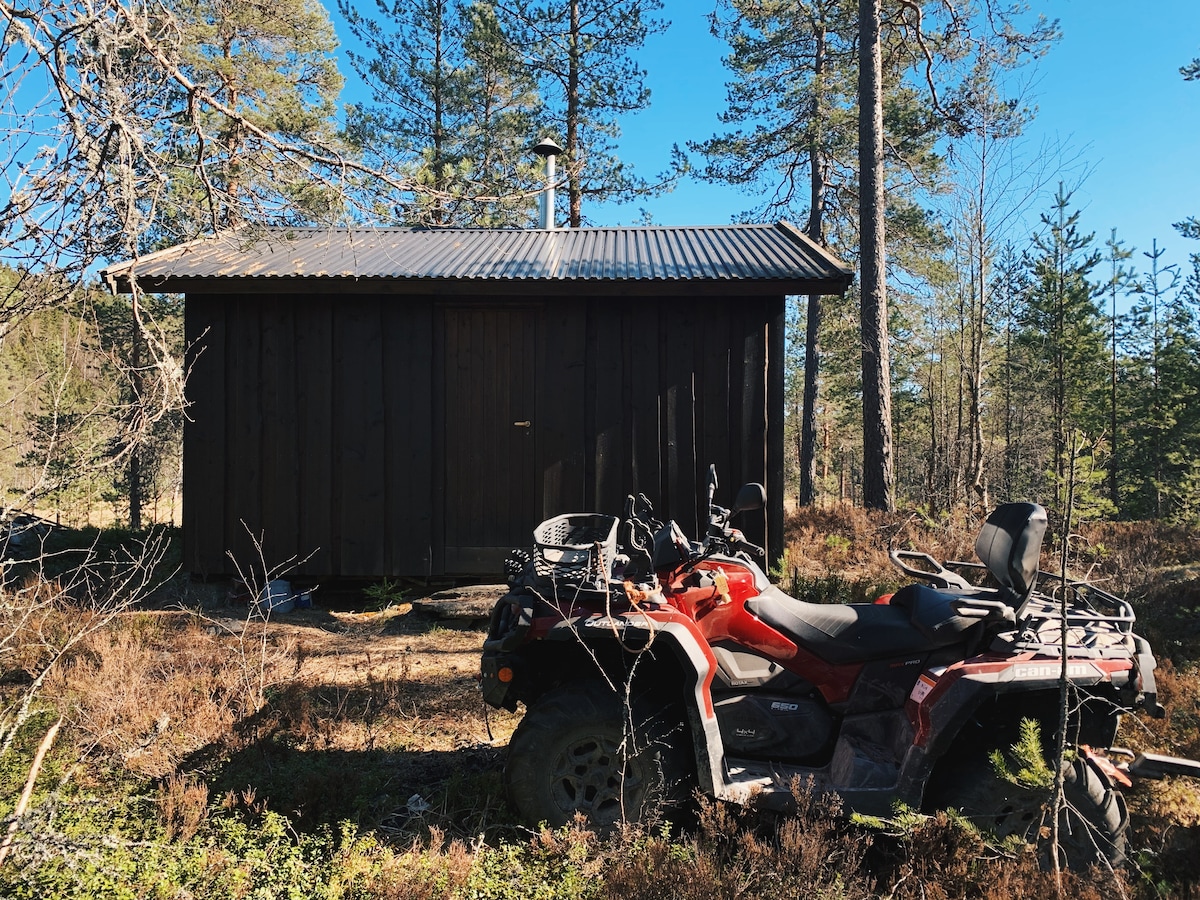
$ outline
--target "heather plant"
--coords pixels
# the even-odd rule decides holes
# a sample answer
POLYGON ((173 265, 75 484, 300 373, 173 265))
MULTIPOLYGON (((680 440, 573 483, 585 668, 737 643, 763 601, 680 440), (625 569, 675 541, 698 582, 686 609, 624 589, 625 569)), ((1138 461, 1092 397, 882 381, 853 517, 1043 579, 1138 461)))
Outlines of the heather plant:
MULTIPOLYGON (((6 621, 15 629, 0 688, 6 707, 13 710, 48 661, 35 636, 59 641, 73 626, 91 629, 50 667, 0 763, 0 829, 16 822, 8 857, 0 866, 0 895, 17 898, 109 896, 443 898, 491 897, 682 898, 1050 897, 1060 889, 1020 841, 999 843, 956 816, 909 810, 871 823, 847 821, 832 798, 813 796, 798 784, 789 816, 701 800, 689 821, 598 835, 579 826, 529 832, 516 826, 498 777, 504 744, 519 716, 493 712, 485 727, 472 677, 481 633, 422 620, 407 604, 340 615, 318 610, 264 621, 238 606, 166 610, 125 607, 93 629, 93 607, 62 594, 20 620, 10 598, 6 621), (61 715, 62 727, 40 766, 24 815, 13 815, 38 747, 61 715)), ((1073 897, 1184 898, 1195 889, 1194 864, 1200 816, 1192 784, 1170 780, 1131 791, 1130 863, 1124 873, 1062 873, 1062 892, 1073 897)), ((1200 757, 1200 677, 1182 649, 1159 668, 1159 688, 1169 719, 1128 718, 1121 738, 1131 746, 1200 757)), ((1099 564, 1133 556, 1176 563, 1180 553, 1138 528, 1100 531, 1109 553, 1099 564)), ((853 579, 818 570, 803 576, 829 602, 876 590, 885 569, 865 566, 853 579)), ((888 521, 850 510, 838 531, 856 546, 887 532, 888 521)), ((965 540, 915 518, 913 542, 937 555, 965 540)), ((1147 626, 1166 615, 1171 591, 1163 587, 1139 602, 1147 626)), ((812 542, 793 536, 793 560, 827 546, 815 529, 812 542)), ((1003 760, 1016 775, 1037 749, 1032 743, 1003 760)))

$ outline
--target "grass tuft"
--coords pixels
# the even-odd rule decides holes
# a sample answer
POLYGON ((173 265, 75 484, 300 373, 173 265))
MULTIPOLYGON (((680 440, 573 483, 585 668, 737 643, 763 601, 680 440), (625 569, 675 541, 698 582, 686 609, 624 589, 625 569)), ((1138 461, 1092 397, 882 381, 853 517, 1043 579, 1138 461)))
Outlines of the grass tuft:
MULTIPOLYGON (((482 632, 442 626, 403 607, 300 611, 263 623, 242 606, 212 604, 193 611, 129 610, 88 629, 104 612, 56 584, 32 580, 0 598, 0 625, 8 636, 0 674, 0 703, 10 710, 35 688, 34 699, 0 759, 0 814, 11 815, 40 738, 61 713, 66 722, 41 771, 30 810, 17 826, 11 856, 0 870, 0 896, 19 898, 115 897, 514 898, 868 898, 998 898, 1056 896, 1056 886, 1031 852, 988 844, 978 832, 953 816, 898 815, 868 827, 841 816, 836 800, 794 785, 794 812, 784 816, 700 799, 693 827, 629 828, 601 837, 578 825, 532 833, 517 826, 502 792, 502 752, 519 716, 484 710, 474 678, 482 632)), ((1132 589, 1143 622, 1166 642, 1158 689, 1172 715, 1160 721, 1132 717, 1121 738, 1130 745, 1200 758, 1200 639, 1187 632, 1193 537, 1145 527, 1095 527, 1085 565, 1114 593, 1132 589)), ((882 549, 890 539, 941 558, 970 558, 976 522, 874 514, 838 507, 791 515, 784 587, 813 602, 868 600, 900 584, 882 549)), ((1067 873, 1062 892, 1071 897, 1181 898, 1195 895, 1200 809, 1193 786, 1179 780, 1129 792, 1135 866, 1126 873, 1067 873)), ((1007 762, 1017 779, 1038 778, 1019 771, 1028 753, 1018 748, 1007 762)))

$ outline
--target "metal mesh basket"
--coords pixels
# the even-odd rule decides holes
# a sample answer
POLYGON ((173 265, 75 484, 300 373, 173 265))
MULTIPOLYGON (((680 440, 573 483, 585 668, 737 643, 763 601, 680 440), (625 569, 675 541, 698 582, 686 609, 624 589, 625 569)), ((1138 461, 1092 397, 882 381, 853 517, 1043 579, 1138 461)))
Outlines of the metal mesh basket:
POLYGON ((534 559, 535 572, 538 576, 560 582, 582 585, 598 589, 603 587, 609 575, 616 552, 618 521, 616 517, 598 514, 565 514, 544 521, 534 531, 535 554, 534 559))

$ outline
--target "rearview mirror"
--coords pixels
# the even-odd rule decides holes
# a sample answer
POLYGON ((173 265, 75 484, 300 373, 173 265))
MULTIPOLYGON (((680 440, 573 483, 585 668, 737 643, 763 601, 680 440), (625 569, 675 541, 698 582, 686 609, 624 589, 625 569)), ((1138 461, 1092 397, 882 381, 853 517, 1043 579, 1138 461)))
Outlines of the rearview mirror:
POLYGON ((733 513, 762 508, 766 505, 766 495, 765 488, 760 483, 748 483, 741 487, 735 499, 733 513))

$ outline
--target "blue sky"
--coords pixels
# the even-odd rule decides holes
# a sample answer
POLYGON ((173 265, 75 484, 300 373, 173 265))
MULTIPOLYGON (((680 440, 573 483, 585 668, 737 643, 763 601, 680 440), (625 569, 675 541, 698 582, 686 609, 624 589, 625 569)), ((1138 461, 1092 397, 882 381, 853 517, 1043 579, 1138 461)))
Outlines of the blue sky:
MULTIPOLYGON (((1200 242, 1183 240, 1171 225, 1190 216, 1200 217, 1200 82, 1184 82, 1178 68, 1200 55, 1200 0, 1027 0, 1032 11, 1060 21, 1063 37, 1029 72, 1038 114, 1026 135, 1031 153, 1049 142, 1065 145, 1080 161, 1062 173, 1085 231, 1094 232, 1101 247, 1115 226, 1119 240, 1138 251, 1134 261, 1141 267, 1154 238, 1167 250, 1163 261, 1186 265, 1189 252, 1200 252, 1200 242)), ((726 71, 720 61, 728 47, 710 35, 705 17, 715 0, 665 0, 661 17, 672 23, 665 33, 651 36, 639 57, 653 95, 650 108, 623 120, 618 154, 648 178, 668 168, 672 144, 707 138, 722 129, 717 117, 724 106, 726 71)), ((622 207, 592 208, 584 211, 596 225, 633 224, 644 207, 657 224, 724 224, 757 201, 730 188, 686 180, 670 195, 622 207)), ((1033 204, 1028 213, 1030 230, 1037 226, 1039 213, 1048 210, 1054 183, 1046 196, 1033 204)), ((354 42, 335 12, 334 19, 345 42, 354 42)), ((342 53, 342 69, 352 82, 355 77, 342 53)))
MULTIPOLYGON (((1182 240, 1171 224, 1189 216, 1200 216, 1200 82, 1184 82, 1178 68, 1200 55, 1200 0, 1150 0, 1135 4, 1113 0, 1029 0, 1032 8, 1060 21, 1064 38, 1038 63, 1033 75, 1038 116, 1026 134, 1034 151, 1046 138, 1069 145, 1084 163, 1063 174, 1067 187, 1075 186, 1072 204, 1082 210, 1081 223, 1102 245, 1114 226, 1125 245, 1136 248, 1138 265, 1154 239, 1167 249, 1165 260, 1183 264, 1189 252, 1200 251, 1200 243, 1182 240)), ((716 117, 724 106, 726 73, 719 60, 726 48, 709 34, 704 17, 711 5, 707 0, 666 0, 662 16, 673 23, 666 33, 651 37, 641 56, 652 92, 651 108, 625 120, 619 153, 647 177, 666 168, 672 143, 705 138, 722 128, 716 117)), ((720 224, 755 203, 730 189, 687 181, 671 195, 632 206, 590 211, 595 224, 630 224, 638 219, 640 205, 660 224, 720 224)), ((1049 199, 1030 211, 1031 228, 1049 199)))

